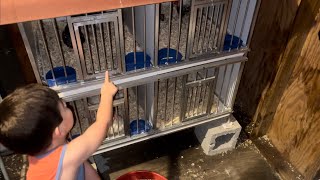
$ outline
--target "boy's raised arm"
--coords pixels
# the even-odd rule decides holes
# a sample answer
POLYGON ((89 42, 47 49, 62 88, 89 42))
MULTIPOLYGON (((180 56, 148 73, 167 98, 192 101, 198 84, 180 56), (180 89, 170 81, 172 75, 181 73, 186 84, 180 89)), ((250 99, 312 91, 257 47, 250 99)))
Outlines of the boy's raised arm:
POLYGON ((109 75, 107 71, 105 74, 105 81, 103 86, 101 89, 101 98, 99 106, 97 113, 96 120, 83 134, 69 143, 66 151, 66 155, 64 161, 66 162, 70 162, 74 165, 80 165, 90 157, 97 149, 105 138, 107 133, 108 125, 111 121, 113 117, 113 96, 117 93, 117 88, 109 79, 109 75))

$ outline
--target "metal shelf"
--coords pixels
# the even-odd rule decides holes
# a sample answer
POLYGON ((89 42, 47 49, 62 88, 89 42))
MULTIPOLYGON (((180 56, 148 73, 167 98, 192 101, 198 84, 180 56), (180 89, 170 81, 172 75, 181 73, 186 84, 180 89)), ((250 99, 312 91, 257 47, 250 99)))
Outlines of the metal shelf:
MULTIPOLYGON (((184 62, 174 65, 161 68, 155 68, 148 70, 141 70, 136 72, 130 73, 123 75, 109 78, 120 88, 127 88, 143 84, 147 82, 151 82, 163 78, 167 78, 185 74, 191 71, 200 70, 206 67, 214 66, 218 66, 240 62, 246 61, 248 59, 243 56, 247 51, 245 50, 243 51, 234 53, 218 55, 216 58, 210 58, 199 60, 195 60, 184 62)), ((80 99, 86 96, 92 96, 101 94, 99 93, 104 81, 104 78, 94 81, 86 82, 82 82, 70 85, 54 87, 52 88, 58 92, 60 98, 61 98, 68 102, 80 99)))
POLYGON ((211 115, 184 122, 180 124, 164 130, 153 130, 146 133, 133 136, 120 139, 116 141, 111 142, 107 142, 101 145, 98 149, 93 155, 99 154, 104 152, 109 151, 129 145, 147 140, 162 136, 176 132, 185 129, 192 127, 209 122, 217 120, 228 117, 232 112, 230 109, 229 111, 216 115, 211 115))

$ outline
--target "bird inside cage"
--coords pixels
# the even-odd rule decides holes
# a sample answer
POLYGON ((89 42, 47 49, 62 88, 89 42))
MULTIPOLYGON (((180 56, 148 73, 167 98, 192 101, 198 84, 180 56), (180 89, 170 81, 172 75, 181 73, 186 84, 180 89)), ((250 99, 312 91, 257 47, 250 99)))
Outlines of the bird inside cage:
MULTIPOLYGON (((181 13, 181 17, 184 17, 189 11, 190 13, 190 5, 187 3, 182 5, 181 13)), ((180 7, 180 3, 179 1, 175 1, 173 2, 172 2, 175 9, 177 13, 175 14, 179 15, 180 7)), ((165 16, 164 14, 160 14, 160 20, 163 21, 165 20, 165 16)))
MULTIPOLYGON (((69 48, 73 48, 72 43, 72 42, 69 29, 68 25, 66 25, 62 33, 62 39, 65 45, 69 47, 69 48)), ((85 41, 84 35, 83 34, 80 30, 79 28, 80 40, 81 38, 81 43, 84 43, 85 41)))
MULTIPOLYGON (((181 11, 181 15, 182 17, 187 14, 190 10, 190 5, 188 4, 183 4, 182 7, 181 11)), ((175 1, 174 3, 173 1, 173 4, 177 12, 177 14, 179 14, 180 8, 180 3, 179 1, 175 1)))

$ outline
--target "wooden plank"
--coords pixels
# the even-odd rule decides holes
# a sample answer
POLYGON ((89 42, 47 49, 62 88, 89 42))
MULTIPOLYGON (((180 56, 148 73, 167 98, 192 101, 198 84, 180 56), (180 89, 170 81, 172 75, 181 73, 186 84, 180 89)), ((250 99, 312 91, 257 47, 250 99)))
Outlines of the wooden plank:
POLYGON ((266 97, 266 93, 269 89, 274 79, 281 60, 281 55, 285 50, 289 35, 291 31, 294 19, 300 3, 300 0, 288 0, 284 1, 274 0, 262 0, 252 38, 250 48, 251 50, 248 55, 249 60, 246 64, 244 70, 237 95, 235 106, 236 113, 241 113, 243 117, 239 118, 242 125, 247 125, 248 122, 241 122, 246 117, 254 122, 262 120, 266 115, 260 113, 260 109, 263 108, 263 101, 266 97))
POLYGON ((27 21, 57 17, 74 15, 93 12, 110 10, 115 9, 136 6, 166 2, 173 1, 175 0, 2 0, 0 3, 0 25, 4 24, 8 24, 27 21))
POLYGON ((253 136, 258 137, 267 133, 276 147, 283 156, 294 165, 296 169, 308 179, 314 177, 320 166, 320 135, 319 131, 320 123, 319 109, 320 105, 319 70, 319 60, 320 48, 318 35, 319 28, 319 11, 320 5, 318 0, 306 0, 298 1, 292 0, 290 1, 262 1, 261 11, 258 18, 252 44, 252 51, 249 55, 249 60, 244 71, 244 75, 241 82, 236 103, 240 110, 253 119, 253 136))
MULTIPOLYGON (((277 83, 283 83, 287 84, 284 90, 268 133, 272 141, 281 153, 308 179, 314 178, 320 166, 320 90, 320 43, 318 35, 320 27, 320 2, 317 0, 304 0, 299 11, 293 31, 284 56, 284 65, 280 74, 277 83), (293 69, 291 74, 286 73, 288 66, 293 69)), ((275 88, 280 87, 275 85, 275 88)))
MULTIPOLYGON (((312 21, 304 22, 304 24, 297 23, 298 12, 303 20, 303 12, 301 12, 301 3, 300 1, 299 8, 299 12, 297 8, 297 10, 292 16, 293 20, 295 21, 293 25, 289 28, 287 33, 289 36, 285 46, 279 53, 280 53, 276 61, 272 62, 264 61, 265 68, 261 67, 265 71, 261 71, 262 75, 268 78, 266 87, 262 90, 262 96, 260 100, 256 111, 253 118, 253 123, 255 127, 253 134, 254 137, 258 137, 266 134, 266 133, 269 128, 274 116, 282 94, 285 88, 296 61, 300 53, 304 43, 295 43, 298 42, 305 42, 305 36, 300 36, 298 41, 295 42, 291 41, 294 36, 294 32, 291 30, 295 27, 298 26, 302 29, 306 30, 310 29, 312 21), (268 70, 267 67, 273 67, 273 69, 268 70), (288 52, 294 48, 295 50, 290 53, 288 52)), ((275 48, 272 53, 276 52, 275 48)), ((303 0, 303 2, 309 0, 303 0)))
POLYGON ((279 174, 279 176, 283 179, 291 179, 289 180, 296 179, 303 179, 303 176, 299 173, 297 169, 290 164, 275 147, 271 144, 269 140, 264 138, 265 137, 261 137, 257 139, 252 140, 261 153, 267 160, 271 166, 274 171, 279 174))
POLYGON ((11 93, 13 91, 18 87, 25 85, 25 81, 24 76, 19 65, 19 60, 18 55, 10 38, 10 34, 9 29, 5 26, 0 26, 0 91, 1 95, 3 98, 7 95, 11 93))
POLYGON ((21 69, 21 72, 23 76, 22 78, 23 78, 26 84, 35 83, 37 82, 30 62, 29 59, 26 49, 19 30, 17 25, 15 24, 11 24, 13 25, 7 25, 7 28, 9 33, 10 39, 15 50, 16 51, 17 59, 21 69))
POLYGON ((319 22, 319 14, 320 2, 316 0, 302 0, 294 22, 288 43, 282 56, 277 63, 275 76, 270 83, 264 94, 254 118, 255 124, 254 135, 259 136, 267 132, 271 140, 275 145, 281 154, 288 160, 308 179, 314 177, 320 166, 320 153, 319 149, 320 141, 320 132, 319 134, 320 120, 319 110, 320 104, 320 85, 319 87, 320 77, 319 71, 320 65, 319 57, 320 51, 320 47, 318 33, 320 27, 319 22))

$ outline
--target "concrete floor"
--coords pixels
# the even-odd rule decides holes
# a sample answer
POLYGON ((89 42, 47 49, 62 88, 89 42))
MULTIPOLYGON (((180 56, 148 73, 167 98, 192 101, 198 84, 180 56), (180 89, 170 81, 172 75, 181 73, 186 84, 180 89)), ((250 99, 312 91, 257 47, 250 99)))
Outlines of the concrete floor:
MULTIPOLYGON (((104 171, 101 175, 105 180, 114 179, 128 172, 138 170, 147 170, 154 171, 166 177, 170 180, 187 180, 195 179, 199 180, 224 179, 244 179, 248 180, 252 179, 267 180, 280 179, 273 171, 265 159, 260 153, 254 144, 246 138, 244 134, 240 134, 239 142, 235 150, 215 156, 206 156, 203 152, 193 132, 193 128, 184 131, 147 141, 139 143, 112 151, 96 156, 97 164, 100 170, 104 171)), ((3 157, 10 178, 14 180, 21 179, 25 179, 25 173, 27 169, 27 160, 25 156, 17 155, 12 155, 3 157)), ((0 180, 4 177, 0 176, 0 180)))
POLYGON ((103 179, 114 179, 128 172, 138 170, 147 170, 154 171, 166 177, 170 180, 201 179, 257 179, 261 180, 266 179, 270 180, 279 178, 272 170, 264 158, 250 140, 240 140, 245 141, 239 144, 235 150, 215 156, 206 156, 203 152, 194 134, 192 129, 188 130, 151 140, 126 147, 103 154, 100 156, 95 158, 101 160, 103 156, 105 162, 98 164, 99 168, 106 171, 102 173, 103 179))

